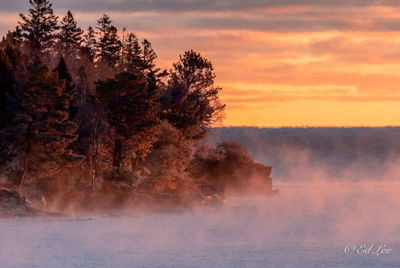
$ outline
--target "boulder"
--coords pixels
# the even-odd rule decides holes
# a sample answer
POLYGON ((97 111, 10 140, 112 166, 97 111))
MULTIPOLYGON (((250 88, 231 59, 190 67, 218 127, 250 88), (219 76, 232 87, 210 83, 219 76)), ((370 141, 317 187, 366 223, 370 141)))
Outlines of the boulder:
POLYGON ((28 201, 16 191, 5 189, 0 189, 0 216, 22 215, 33 212, 33 210, 30 202, 28 201))

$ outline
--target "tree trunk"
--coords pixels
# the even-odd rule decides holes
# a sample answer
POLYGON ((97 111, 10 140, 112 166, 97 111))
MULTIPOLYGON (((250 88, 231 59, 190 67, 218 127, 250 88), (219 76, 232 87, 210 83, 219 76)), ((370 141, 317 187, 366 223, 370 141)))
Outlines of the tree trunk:
POLYGON ((23 170, 21 178, 19 183, 19 187, 23 186, 23 184, 25 181, 28 168, 29 157, 31 149, 31 142, 30 144, 31 136, 31 132, 32 122, 29 122, 27 129, 27 133, 25 134, 26 144, 24 160, 23 166, 23 170))
POLYGON ((98 137, 97 133, 99 120, 97 115, 96 113, 95 120, 95 124, 92 135, 92 148, 90 160, 91 178, 91 187, 93 192, 94 190, 94 185, 96 178, 97 160, 99 144, 97 143, 98 141, 98 137))
POLYGON ((121 157, 122 159, 121 152, 122 147, 121 144, 121 140, 117 139, 118 140, 115 140, 113 156, 113 166, 116 168, 120 168, 121 162, 121 157))

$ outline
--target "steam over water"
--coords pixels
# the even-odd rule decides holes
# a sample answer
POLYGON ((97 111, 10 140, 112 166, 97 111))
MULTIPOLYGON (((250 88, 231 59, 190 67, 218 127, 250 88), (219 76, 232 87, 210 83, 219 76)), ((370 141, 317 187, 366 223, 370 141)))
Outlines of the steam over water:
POLYGON ((239 197, 229 198, 226 206, 146 213, 142 212, 121 216, 99 216, 91 218, 11 219, 0 221, 0 253, 1 267, 400 267, 400 217, 398 210, 400 203, 399 187, 368 185, 340 185, 331 186, 323 185, 314 186, 304 185, 280 185, 281 192, 280 196, 262 197, 239 197), (392 253, 386 255, 358 254, 354 252, 346 255, 344 251, 345 246, 354 244, 380 245, 385 243, 392 253))
MULTIPOLYGON (((397 176, 397 160, 386 155, 386 150, 377 149, 381 154, 375 157, 370 153, 357 155, 352 159, 353 163, 333 166, 328 162, 334 159, 340 162, 340 154, 348 155, 351 150, 351 143, 333 156, 315 158, 316 151, 308 148, 303 160, 297 150, 298 164, 292 167, 280 165, 277 174, 273 170, 274 188, 280 189, 280 194, 274 196, 228 197, 226 206, 196 208, 187 210, 180 209, 164 211, 135 211, 128 215, 105 215, 52 218, 21 218, 0 220, 0 267, 400 267, 400 186, 397 176), (376 166, 371 174, 360 168, 368 165, 368 159, 375 165, 380 161, 384 176, 380 177, 376 166), (340 169, 340 175, 335 178, 334 169, 340 169), (385 253, 376 251, 382 246, 386 249, 385 253)), ((260 151, 250 151, 254 155, 261 159, 260 151)), ((277 160, 266 153, 264 159, 277 160)), ((292 161, 285 145, 285 152, 292 161)))

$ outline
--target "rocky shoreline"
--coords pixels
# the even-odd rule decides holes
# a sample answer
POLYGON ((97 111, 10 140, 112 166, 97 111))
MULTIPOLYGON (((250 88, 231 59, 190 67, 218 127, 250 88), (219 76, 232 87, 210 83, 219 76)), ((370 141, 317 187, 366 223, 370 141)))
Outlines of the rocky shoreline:
MULTIPOLYGON (((132 211, 132 207, 161 208, 224 205, 226 201, 225 195, 226 189, 220 186, 204 183, 199 185, 196 191, 186 192, 167 192, 148 194, 142 194, 136 193, 131 196, 131 200, 122 204, 107 205, 106 198, 104 198, 97 193, 89 196, 87 202, 93 204, 78 213, 85 214, 85 211, 92 213, 108 211, 115 211, 124 210, 124 207, 129 207, 132 211)), ((18 191, 4 188, 0 188, 0 218, 25 217, 34 217, 38 216, 51 217, 58 217, 66 216, 66 214, 45 211, 46 207, 38 207, 34 205, 22 195, 18 191)), ((278 194, 279 190, 272 190, 271 167, 257 164, 248 167, 235 175, 242 175, 247 172, 247 178, 237 186, 244 187, 245 182, 248 183, 258 177, 259 182, 254 185, 258 186, 263 185, 262 190, 255 192, 250 188, 251 192, 243 191, 242 194, 271 195, 278 194)))
POLYGON ((16 191, 5 189, 0 189, 0 217, 26 216, 32 216, 38 213, 38 210, 33 209, 31 203, 28 201, 16 191))

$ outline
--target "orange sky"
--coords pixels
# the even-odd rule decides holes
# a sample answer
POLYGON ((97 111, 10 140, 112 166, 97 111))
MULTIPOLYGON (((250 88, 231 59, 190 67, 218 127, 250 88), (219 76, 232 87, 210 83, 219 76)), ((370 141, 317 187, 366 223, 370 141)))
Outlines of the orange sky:
MULTIPOLYGON (((222 100, 227 104, 225 125, 277 126, 372 126, 399 125, 400 117, 400 9, 394 0, 381 1, 367 0, 360 6, 357 1, 331 1, 295 0, 290 5, 283 1, 249 1, 245 3, 238 1, 216 1, 215 6, 209 5, 210 1, 187 1, 183 6, 182 1, 168 0, 169 6, 161 7, 144 1, 108 0, 96 1, 97 8, 89 8, 91 0, 85 6, 77 1, 53 0, 57 14, 63 14, 66 8, 70 8, 83 28, 94 24, 103 11, 108 13, 120 29, 125 26, 140 37, 149 39, 158 53, 158 64, 168 69, 183 51, 190 49, 198 50, 213 62, 217 76, 217 84, 223 87, 222 100)), ((7 10, 0 11, 0 34, 15 26, 19 11, 26 13, 26 5, 15 5, 7 10)))

